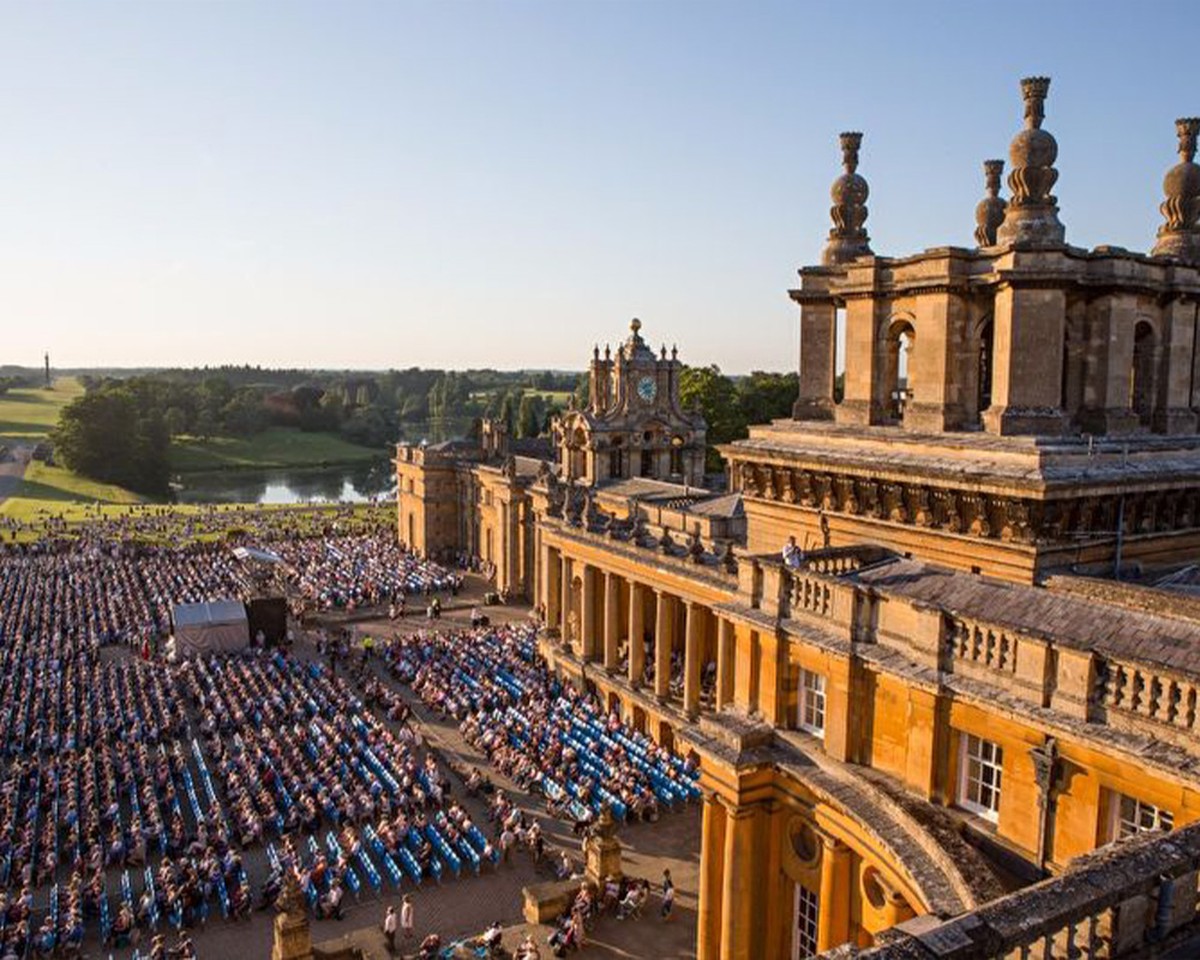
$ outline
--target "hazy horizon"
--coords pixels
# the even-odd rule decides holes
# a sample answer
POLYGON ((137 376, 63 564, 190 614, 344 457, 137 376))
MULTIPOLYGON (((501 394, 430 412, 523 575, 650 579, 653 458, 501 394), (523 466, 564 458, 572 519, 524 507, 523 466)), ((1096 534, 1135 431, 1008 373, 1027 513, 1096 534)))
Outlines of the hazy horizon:
POLYGON ((661 0, 657 2, 243 3, 0 3, 0 102, 6 122, 0 169, 0 301, 5 331, 0 363, 39 367, 44 350, 60 368, 251 366, 306 369, 582 369, 594 345, 621 341, 635 315, 653 346, 678 344, 681 361, 736 372, 795 369, 797 310, 785 295, 800 265, 816 262, 829 226, 829 185, 840 172, 839 130, 864 130, 860 171, 870 183, 868 231, 877 254, 900 256, 947 244, 970 246, 984 158, 1003 157, 1022 120, 1018 78, 1038 72, 1052 76, 1045 126, 1059 141, 1057 194, 1069 244, 1149 250, 1159 225, 1162 175, 1176 160, 1175 117, 1200 114, 1191 59, 1167 53, 1170 35, 1189 36, 1200 22, 1195 4, 1058 3, 855 5, 661 0))

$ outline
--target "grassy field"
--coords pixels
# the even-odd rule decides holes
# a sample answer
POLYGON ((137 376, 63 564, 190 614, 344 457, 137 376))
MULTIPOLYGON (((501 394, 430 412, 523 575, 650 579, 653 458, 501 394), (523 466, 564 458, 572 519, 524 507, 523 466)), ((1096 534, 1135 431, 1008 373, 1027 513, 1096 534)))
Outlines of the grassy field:
POLYGON ((35 442, 45 438, 58 420, 61 408, 83 393, 83 387, 73 378, 61 378, 56 380, 53 389, 33 388, 14 389, 0 396, 0 441, 11 440, 35 442))
POLYGON ((113 512, 118 512, 130 505, 144 502, 144 498, 121 487, 87 479, 63 468, 32 460, 28 466, 23 479, 15 494, 0 503, 0 515, 25 522, 50 514, 66 514, 70 520, 96 516, 93 504, 111 505, 113 512))
POLYGON ((171 469, 179 473, 240 469, 270 469, 292 467, 316 467, 328 465, 341 465, 379 459, 383 451, 352 444, 334 435, 321 433, 309 433, 287 428, 273 428, 247 438, 216 437, 205 440, 195 437, 177 437, 172 442, 171 469))

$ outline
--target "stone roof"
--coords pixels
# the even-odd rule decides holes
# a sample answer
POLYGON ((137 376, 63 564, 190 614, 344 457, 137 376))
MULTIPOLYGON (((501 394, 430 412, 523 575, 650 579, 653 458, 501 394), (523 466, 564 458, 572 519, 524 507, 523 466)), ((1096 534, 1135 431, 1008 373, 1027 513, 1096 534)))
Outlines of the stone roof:
POLYGON ((633 477, 610 482, 597 485, 597 492, 608 495, 643 498, 672 498, 676 497, 705 495, 707 491, 695 486, 687 487, 683 485, 645 477, 633 477))
POLYGON ((725 518, 732 518, 744 516, 744 511, 741 493, 732 493, 691 504, 688 508, 688 512, 697 515, 725 518))
POLYGON ((953 614, 998 624, 1072 648, 1090 650, 1112 658, 1140 661, 1194 676, 1200 676, 1200 620, 1164 616, 1095 599, 961 573, 909 559, 898 559, 854 573, 850 579, 888 593, 935 605, 953 614))

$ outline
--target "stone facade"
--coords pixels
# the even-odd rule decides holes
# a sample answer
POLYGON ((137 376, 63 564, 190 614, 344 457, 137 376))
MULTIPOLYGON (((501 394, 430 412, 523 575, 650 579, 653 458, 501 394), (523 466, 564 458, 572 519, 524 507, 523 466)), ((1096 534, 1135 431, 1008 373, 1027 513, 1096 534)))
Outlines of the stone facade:
MULTIPOLYGON (((926 956, 909 942, 946 924, 946 938, 1004 917, 1012 938, 983 942, 1026 947, 1005 896, 1049 877, 1071 877, 1079 858, 1122 838, 1200 821, 1200 613, 1163 592, 1048 572, 1193 562, 1200 553, 1200 436, 1196 436, 1200 266, 1186 241, 1195 224, 1190 168, 1168 175, 1165 227, 1154 255, 1066 247, 1054 197, 1056 144, 1042 126, 1048 81, 1037 77, 1022 84, 1027 120, 1010 149, 1012 199, 999 198, 999 164, 988 163, 988 194, 976 213, 978 249, 938 248, 898 260, 872 254, 865 231, 867 188, 857 168, 861 135, 842 135, 845 171, 834 186, 833 226, 820 265, 800 270, 800 392, 792 420, 753 427, 748 439, 724 446, 732 492, 718 498, 690 485, 600 470, 616 360, 594 353, 590 407, 563 417, 552 461, 497 460, 476 449, 450 464, 441 454, 402 448, 398 460, 401 536, 411 518, 418 548, 476 543, 496 503, 521 502, 519 581, 545 620, 539 649, 552 668, 591 690, 635 727, 699 760, 704 798, 698 928, 699 960, 797 959, 844 944, 853 949, 904 941, 892 956, 926 956), (474 494, 443 516, 440 490, 492 491, 491 509, 474 494), (845 394, 835 395, 839 335, 844 336, 845 394), (800 552, 784 564, 779 550, 794 535, 800 552)), ((1163 889, 1161 879, 1138 878, 1128 893, 1081 904, 1084 919, 1163 889)), ((1143 923, 1101 921, 1094 932, 1109 956, 1143 923)), ((1048 903, 1033 887, 1025 905, 1048 903)))
POLYGON ((665 344, 657 357, 640 335, 641 322, 634 319, 628 339, 614 353, 606 345, 603 357, 596 346, 589 372, 588 404, 585 409, 569 411, 551 424, 561 477, 595 486, 603 482, 638 477, 703 487, 706 426, 701 415, 683 410, 679 398, 679 376, 682 366, 673 347, 669 360, 665 344))

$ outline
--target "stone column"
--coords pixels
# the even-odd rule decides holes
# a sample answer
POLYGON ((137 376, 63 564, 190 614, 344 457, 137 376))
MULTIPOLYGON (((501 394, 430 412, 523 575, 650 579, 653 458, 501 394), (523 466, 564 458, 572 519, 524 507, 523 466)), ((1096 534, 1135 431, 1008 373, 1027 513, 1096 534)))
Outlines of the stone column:
POLYGON ((560 634, 564 647, 570 648, 575 638, 571 637, 572 575, 573 577, 572 562, 570 558, 560 554, 560 634))
POLYGON ((618 669, 619 661, 618 643, 619 637, 619 578, 611 572, 605 572, 604 577, 605 588, 604 611, 604 631, 603 664, 605 669, 611 673, 618 669))
POLYGON ((762 924, 755 918, 760 916, 763 909, 761 896, 765 891, 764 879, 755 872, 757 819, 754 809, 731 808, 726 811, 724 855, 722 885, 721 940, 719 955, 722 960, 759 960, 764 955, 755 948, 762 939, 762 924))
POLYGON ((595 660, 597 646, 596 637, 597 605, 596 600, 595 579, 596 569, 588 564, 583 564, 581 575, 582 588, 581 595, 581 609, 579 614, 582 642, 582 658, 586 661, 595 660))
POLYGON ((684 710, 691 719, 699 713, 701 668, 700 659, 700 635, 702 611, 696 602, 688 600, 686 606, 684 689, 683 687, 684 710))
POLYGON ((560 574, 558 568, 558 553, 552 548, 543 543, 542 550, 542 566, 541 577, 543 585, 543 594, 542 601, 545 605, 545 621, 547 628, 558 627, 561 621, 560 586, 560 574))
POLYGON ((717 671, 715 695, 715 708, 719 710, 732 701, 733 685, 733 675, 735 668, 736 648, 736 635, 733 623, 725 619, 718 619, 717 671))
POLYGON ((879 399, 882 392, 880 368, 881 343, 877 335, 878 324, 874 298, 850 299, 845 310, 845 372, 843 401, 835 409, 835 419, 840 423, 866 425, 880 422, 886 414, 886 404, 879 399))
POLYGON ((848 940, 850 923, 849 910, 851 852, 846 845, 831 837, 824 837, 821 862, 817 952, 823 952, 848 940))
POLYGON ((673 599, 660 590, 656 590, 655 659, 654 693, 660 699, 667 699, 669 694, 671 659, 673 599))
POLYGON ((702 828, 698 906, 698 931, 697 960, 720 960, 722 904, 726 823, 726 808, 715 796, 706 794, 703 801, 702 816, 702 828))
POLYGON ((834 401, 836 331, 836 308, 832 302, 806 302, 801 304, 799 377, 800 391, 793 409, 793 418, 800 420, 833 420, 834 401))
POLYGON ((628 677, 630 684, 636 688, 641 686, 644 677, 645 661, 645 637, 643 599, 643 588, 631 580, 629 603, 629 644, 628 677))
POLYGON ((984 427, 989 433, 1005 435, 1026 434, 1062 435, 1065 420, 1061 407, 1061 394, 1066 304, 1066 290, 1043 287, 1016 288, 1005 283, 998 291, 994 300, 992 404, 983 414, 984 427))
POLYGON ((1177 297, 1163 309, 1163 317, 1165 362, 1161 366, 1160 380, 1166 379, 1159 394, 1162 404, 1156 409, 1153 426, 1156 431, 1171 434, 1188 434, 1196 432, 1197 420, 1195 411, 1191 409, 1191 393, 1193 386, 1192 358, 1196 353, 1194 339, 1198 308, 1196 303, 1187 303, 1177 297))

